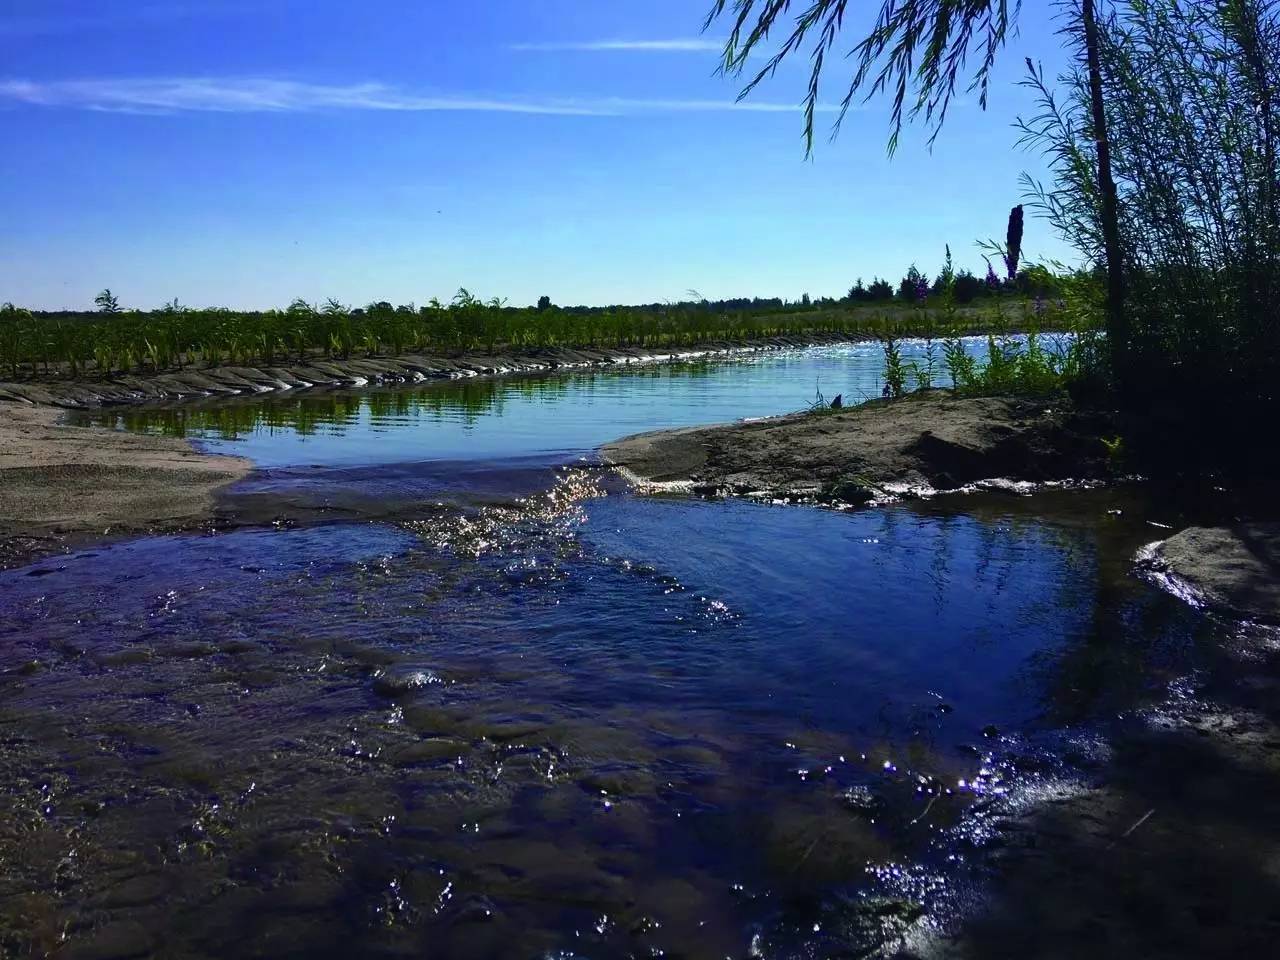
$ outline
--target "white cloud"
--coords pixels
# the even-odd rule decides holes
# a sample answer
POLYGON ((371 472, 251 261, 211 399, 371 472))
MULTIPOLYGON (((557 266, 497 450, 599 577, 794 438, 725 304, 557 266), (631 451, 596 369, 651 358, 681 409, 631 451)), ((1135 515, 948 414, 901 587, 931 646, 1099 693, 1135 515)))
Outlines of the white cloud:
POLYGON ((718 52, 723 50, 724 42, 720 40, 700 38, 678 38, 654 40, 605 40, 577 42, 523 43, 509 45, 511 50, 546 52, 595 52, 614 51, 637 52, 718 52))
MULTIPOLYGON (((617 116, 647 113, 704 112, 734 111, 776 113, 797 111, 796 105, 754 100, 712 99, 645 99, 610 97, 580 98, 541 98, 417 93, 374 82, 339 85, 254 77, 178 77, 174 78, 118 78, 51 81, 0 80, 0 101, 45 107, 148 114, 167 114, 192 112, 249 113, 289 113, 328 110, 426 112, 450 111, 487 112, 580 116, 617 116)), ((838 109, 832 105, 818 105, 822 113, 838 109)))

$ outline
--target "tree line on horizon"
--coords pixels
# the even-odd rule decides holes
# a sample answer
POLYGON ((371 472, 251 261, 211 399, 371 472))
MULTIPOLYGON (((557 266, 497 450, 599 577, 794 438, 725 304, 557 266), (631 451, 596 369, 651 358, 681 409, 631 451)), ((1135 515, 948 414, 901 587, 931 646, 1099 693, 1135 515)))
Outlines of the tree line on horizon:
MULTIPOLYGON (((860 276, 842 297, 802 295, 795 299, 761 296, 709 299, 696 294, 686 299, 635 304, 585 305, 557 305, 545 294, 530 308, 511 305, 504 297, 485 301, 490 308, 520 312, 530 309, 538 311, 555 310, 587 315, 625 310, 655 313, 675 307, 723 312, 775 312, 833 308, 871 304, 926 304, 942 296, 946 282, 952 284, 950 295, 961 305, 992 296, 1047 297, 1059 295, 1064 279, 1043 268, 1021 268, 1011 276, 999 276, 988 262, 986 276, 981 278, 964 268, 947 275, 945 267, 932 280, 913 263, 896 284, 875 275, 869 284, 860 276)), ((91 319, 125 313, 179 314, 197 310, 230 312, 257 315, 271 310, 237 310, 221 307, 192 308, 175 299, 151 310, 122 307, 118 296, 107 287, 94 298, 94 310, 56 310, 26 309, 31 316, 67 319, 91 319)), ((395 305, 385 300, 371 302, 362 307, 345 307, 356 316, 389 313, 416 313, 445 306, 435 298, 423 307, 413 303, 395 305)), ((9 303, 3 306, 16 311, 16 305, 9 303)), ((464 287, 458 295, 471 296, 464 287)), ((293 303, 306 303, 300 298, 293 303)))

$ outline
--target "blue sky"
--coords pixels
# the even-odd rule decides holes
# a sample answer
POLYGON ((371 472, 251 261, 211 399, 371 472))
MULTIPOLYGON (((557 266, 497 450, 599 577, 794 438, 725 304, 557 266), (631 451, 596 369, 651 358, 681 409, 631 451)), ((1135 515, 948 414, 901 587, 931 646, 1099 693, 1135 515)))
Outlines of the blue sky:
MULTIPOLYGON (((949 242, 960 265, 983 266, 973 241, 1003 234, 1006 212, 1020 197, 1019 173, 1042 174, 1042 160, 1016 148, 1012 119, 1032 105, 1016 84, 1025 55, 1057 67, 1064 57, 1042 5, 1023 10, 1019 34, 1006 49, 986 113, 970 98, 957 104, 931 153, 922 130, 907 134, 893 159, 885 156, 888 103, 873 102, 850 115, 839 138, 805 161, 798 107, 808 73, 798 61, 735 108, 736 84, 715 75, 717 30, 700 33, 708 0, 365 0, 5 0, 0 13, 0 111, 7 145, 0 156, 0 298, 40 308, 84 308, 107 285, 129 306, 153 307, 176 296, 188 305, 282 306, 293 298, 415 302, 448 297, 460 286, 522 305, 548 293, 557 303, 645 302, 686 297, 840 295, 859 275, 899 277, 911 261, 934 273, 949 242)), ((1045 224, 1029 218, 1026 246, 1032 256, 1069 257, 1045 224)), ((829 100, 838 100, 840 74, 831 72, 829 100)), ((851 40, 864 22, 852 19, 845 30, 851 40)))

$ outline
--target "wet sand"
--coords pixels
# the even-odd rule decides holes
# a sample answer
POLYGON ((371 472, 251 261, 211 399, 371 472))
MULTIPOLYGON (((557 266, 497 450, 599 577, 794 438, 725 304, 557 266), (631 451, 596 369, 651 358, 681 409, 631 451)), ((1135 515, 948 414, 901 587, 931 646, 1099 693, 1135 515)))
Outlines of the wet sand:
POLYGON ((1101 439, 1107 425, 1105 416, 1074 411, 1067 401, 1008 398, 957 398, 941 390, 914 394, 897 401, 876 401, 840 412, 800 414, 752 422, 642 434, 604 446, 602 455, 632 480, 661 489, 860 502, 891 492, 948 490, 991 478, 1037 482, 1092 479, 1108 476, 1107 450, 1101 439))
POLYGON ((1189 599, 1228 613, 1280 625, 1280 524, 1273 522, 1237 523, 1230 527, 1189 527, 1156 546, 1147 562, 1155 572, 1170 575, 1174 592, 1185 592, 1189 599))
POLYGON ((56 408, 0 403, 0 567, 56 548, 67 541, 189 528, 210 517, 218 491, 248 473, 252 464, 240 458, 201 455, 187 441, 87 427, 59 425, 56 408))
POLYGON ((987 903, 950 938, 909 956, 959 958, 1029 957, 1164 958, 1259 957, 1272 955, 1280 927, 1279 837, 1274 826, 1280 816, 1280 738, 1275 693, 1280 684, 1280 664, 1272 651, 1257 661, 1257 648, 1240 651, 1235 677, 1218 677, 1196 693, 1199 700, 1137 718, 1110 743, 1110 759, 1097 770, 1098 783, 1080 793, 1036 805, 1024 815, 999 822, 990 860, 987 903))

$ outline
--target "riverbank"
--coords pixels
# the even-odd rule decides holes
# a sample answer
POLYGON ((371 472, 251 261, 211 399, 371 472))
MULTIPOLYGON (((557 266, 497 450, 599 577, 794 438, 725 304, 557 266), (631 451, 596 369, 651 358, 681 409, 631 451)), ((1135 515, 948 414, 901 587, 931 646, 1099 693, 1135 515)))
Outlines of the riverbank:
POLYGON ((844 341, 842 337, 817 335, 805 338, 777 337, 762 341, 705 343, 692 350, 655 352, 636 349, 540 350, 475 356, 370 358, 330 362, 318 359, 282 367, 223 367, 99 380, 0 383, 0 570, 100 538, 183 530, 215 522, 219 527, 267 524, 284 517, 292 523, 345 518, 383 519, 398 515, 407 505, 396 498, 377 503, 353 490, 348 498, 327 496, 322 503, 259 492, 229 497, 225 489, 252 469, 249 460, 202 456, 186 440, 111 429, 60 425, 57 411, 219 398, 245 399, 275 392, 301 393, 332 389, 610 367, 743 355, 844 341))
POLYGON ((55 408, 6 403, 0 413, 0 569, 74 542, 97 537, 172 531, 197 525, 211 515, 217 492, 249 472, 251 464, 242 458, 200 455, 187 441, 94 428, 61 425, 55 408))
POLYGON ((735 355, 853 342, 844 334, 813 334, 802 337, 779 336, 756 340, 712 341, 681 349, 632 347, 608 348, 549 348, 440 356, 407 355, 353 358, 342 360, 310 357, 298 362, 282 361, 281 365, 195 367, 148 375, 73 380, 51 379, 0 383, 0 401, 78 408, 178 401, 207 397, 250 395, 274 392, 420 382, 468 377, 539 373, 588 368, 729 357, 735 355))
POLYGON ((1075 410, 1065 398, 1053 400, 1003 397, 959 398, 940 390, 913 394, 896 401, 876 401, 842 411, 799 414, 757 421, 641 434, 604 446, 602 456, 640 486, 651 489, 808 500, 862 503, 891 494, 930 494, 988 480, 1041 482, 1100 479, 1109 476, 1108 450, 1102 438, 1112 426, 1108 415, 1075 410))
MULTIPOLYGON (((1105 741, 1081 739, 1069 756, 1080 777, 1076 786, 994 819, 981 870, 985 887, 982 906, 949 936, 932 941, 920 958, 1058 957, 1065 942, 1077 953, 1095 958, 1257 956, 1270 952, 1279 927, 1280 837, 1274 826, 1280 811, 1280 655, 1275 624, 1280 585, 1276 564, 1280 527, 1264 522, 1217 527, 1188 527, 1139 551, 1133 572, 1205 612, 1196 633, 1217 638, 1200 649, 1201 667, 1189 675, 1166 675, 1167 697, 1153 707, 1120 715, 1105 741)), ((1125 655, 1115 646, 1093 654, 1118 669, 1125 655)))
MULTIPOLYGON (((983 485, 1062 484, 1110 479, 1114 470, 1106 440, 1117 428, 1109 414, 1076 409, 1068 400, 1009 397, 961 398, 937 389, 890 401, 875 401, 839 412, 823 411, 728 424, 644 433, 603 446, 601 456, 643 491, 726 495, 855 505, 902 496, 925 496, 983 485)), ((1137 558, 1139 571, 1157 578, 1163 587, 1200 606, 1266 623, 1280 623, 1280 523, 1238 522, 1230 526, 1187 526, 1137 558)))

